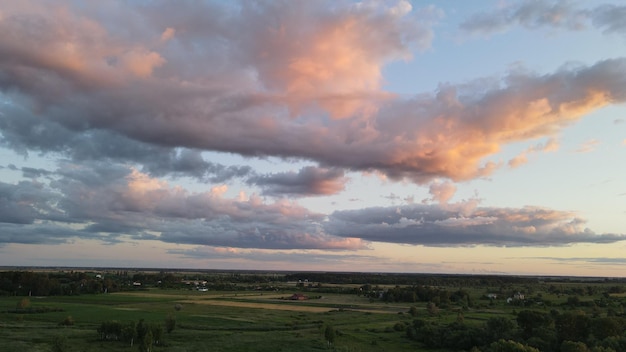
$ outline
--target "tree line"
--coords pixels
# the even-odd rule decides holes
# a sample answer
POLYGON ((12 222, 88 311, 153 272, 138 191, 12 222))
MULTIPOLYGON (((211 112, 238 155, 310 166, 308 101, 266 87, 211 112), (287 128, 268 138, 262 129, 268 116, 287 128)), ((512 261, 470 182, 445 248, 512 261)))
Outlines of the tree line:
POLYGON ((101 341, 120 341, 128 343, 132 348, 136 343, 140 352, 148 352, 152 351, 154 346, 163 345, 163 334, 164 330, 169 334, 175 329, 176 321, 174 317, 168 316, 165 320, 164 325, 146 323, 142 318, 136 323, 133 321, 124 322, 124 323, 114 320, 102 322, 96 330, 101 341))
POLYGON ((570 311, 561 313, 555 310, 548 313, 534 310, 522 310, 512 319, 505 316, 490 317, 482 326, 471 325, 465 324, 461 315, 455 322, 447 323, 423 319, 415 319, 411 325, 406 327, 406 335, 409 339, 419 342, 424 346, 431 349, 442 349, 491 352, 492 351, 550 351, 609 352, 626 351, 626 317, 620 316, 592 317, 581 311, 570 311), (507 348, 502 346, 517 346, 521 349, 507 348))

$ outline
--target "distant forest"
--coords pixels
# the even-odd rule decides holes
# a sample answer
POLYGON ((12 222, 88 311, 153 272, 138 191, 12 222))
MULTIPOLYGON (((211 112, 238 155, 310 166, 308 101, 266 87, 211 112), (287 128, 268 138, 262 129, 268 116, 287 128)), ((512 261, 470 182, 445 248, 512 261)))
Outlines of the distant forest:
MULTIPOLYGON (((609 293, 623 293, 626 278, 539 277, 429 274, 377 273, 300 272, 296 273, 216 271, 200 272, 169 271, 143 272, 136 269, 108 269, 101 271, 77 270, 49 271, 13 270, 0 272, 0 296, 48 296, 89 294, 146 289, 151 287, 168 288, 194 288, 199 285, 214 290, 275 290, 277 285, 295 282, 299 289, 305 291, 309 289, 322 292, 377 294, 383 291, 378 285, 398 287, 385 289, 379 298, 391 301, 429 301, 436 295, 454 298, 464 293, 450 292, 443 288, 457 287, 461 288, 484 287, 504 288, 511 285, 531 285, 539 283, 561 282, 578 283, 603 283, 609 293), (345 286, 335 287, 334 285, 361 285, 358 287, 349 288, 345 286)), ((567 288, 552 286, 553 293, 570 294, 588 294, 583 287, 567 288), (561 292, 557 290, 570 290, 561 292)))

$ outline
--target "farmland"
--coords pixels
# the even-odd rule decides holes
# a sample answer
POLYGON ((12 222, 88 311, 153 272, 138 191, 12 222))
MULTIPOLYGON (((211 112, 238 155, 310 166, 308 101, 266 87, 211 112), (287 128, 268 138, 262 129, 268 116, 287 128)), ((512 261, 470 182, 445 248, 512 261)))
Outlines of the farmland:
POLYGON ((0 296, 0 343, 3 351, 316 351, 326 350, 347 351, 495 351, 497 341, 515 343, 530 349, 564 351, 572 345, 589 347, 588 351, 618 351, 626 341, 624 315, 626 283, 619 279, 603 279, 425 276, 413 275, 392 277, 398 284, 389 284, 389 276, 358 276, 364 274, 326 275, 300 274, 301 280, 286 274, 263 276, 257 274, 191 273, 168 273, 169 283, 164 284, 164 273, 134 273, 132 277, 105 272, 85 272, 84 277, 91 278, 101 274, 112 279, 118 290, 103 288, 102 292, 64 295, 36 295, 19 292, 19 287, 0 296), (577 322, 579 331, 573 333, 564 325, 571 320, 577 322), (597 327, 601 323, 616 331, 603 334, 597 327), (290 299, 299 292, 303 299, 290 299), (310 282, 305 276, 315 277, 310 282), (431 285, 419 284, 428 281, 431 285))

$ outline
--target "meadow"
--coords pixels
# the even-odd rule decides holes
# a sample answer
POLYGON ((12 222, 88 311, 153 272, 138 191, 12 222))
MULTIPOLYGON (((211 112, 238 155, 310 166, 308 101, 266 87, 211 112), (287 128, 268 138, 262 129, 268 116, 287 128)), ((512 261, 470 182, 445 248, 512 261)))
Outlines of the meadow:
MULTIPOLYGON (((325 350, 346 351, 481 351, 477 346, 473 349, 463 347, 453 348, 430 341, 424 334, 448 339, 464 339, 491 334, 488 321, 502 322, 512 327, 494 338, 513 339, 527 331, 518 317, 523 310, 537 312, 543 317, 552 316, 552 330, 560 314, 582 314, 587 317, 590 331, 592 323, 604 316, 622 320, 626 298, 620 288, 626 289, 623 282, 576 282, 564 281, 511 284, 497 286, 486 283, 459 287, 456 281, 437 287, 438 296, 425 301, 414 298, 412 302, 404 302, 399 298, 403 291, 409 292, 419 286, 385 285, 373 287, 348 284, 305 285, 280 280, 269 284, 273 289, 198 290, 194 287, 165 288, 156 286, 118 292, 61 296, 0 296, 0 350, 8 352, 131 351, 317 351, 325 350), (132 322, 134 328, 139 322, 158 330, 151 330, 160 337, 151 346, 143 346, 137 337, 131 343, 119 333, 108 336, 100 332, 104 322, 116 322, 123 326, 132 322), (524 301, 510 302, 508 292, 526 292, 524 301), (290 295, 302 291, 310 299, 302 300, 289 300, 290 295), (168 319, 175 324, 171 332, 166 332, 168 319), (497 298, 487 298, 489 292, 500 292, 497 298)), ((551 338, 544 338, 546 342, 556 344, 555 350, 564 350, 560 347, 564 342, 557 327, 551 338)), ((487 339, 474 343, 490 352, 487 339)))

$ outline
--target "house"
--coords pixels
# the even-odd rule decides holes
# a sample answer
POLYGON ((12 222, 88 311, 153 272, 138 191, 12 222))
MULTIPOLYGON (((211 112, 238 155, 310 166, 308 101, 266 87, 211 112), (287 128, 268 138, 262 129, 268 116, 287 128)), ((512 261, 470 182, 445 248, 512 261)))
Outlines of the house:
POLYGON ((522 301, 525 299, 525 295, 519 292, 516 293, 512 296, 514 297, 508 297, 507 299, 507 303, 511 303, 514 301, 522 301))
POLYGON ((307 300, 308 298, 308 297, 300 293, 295 293, 288 299, 293 300, 307 300))
POLYGON ((489 293, 485 295, 487 296, 486 297, 489 299, 497 299, 497 294, 493 293, 489 293))

